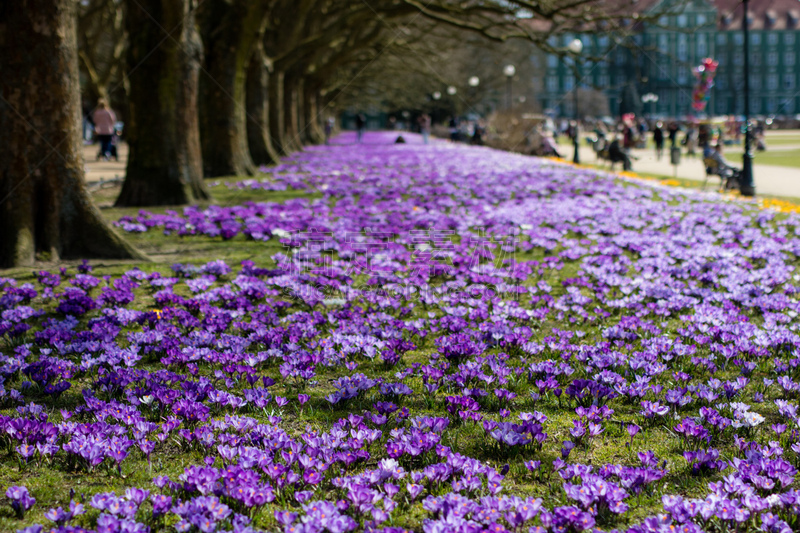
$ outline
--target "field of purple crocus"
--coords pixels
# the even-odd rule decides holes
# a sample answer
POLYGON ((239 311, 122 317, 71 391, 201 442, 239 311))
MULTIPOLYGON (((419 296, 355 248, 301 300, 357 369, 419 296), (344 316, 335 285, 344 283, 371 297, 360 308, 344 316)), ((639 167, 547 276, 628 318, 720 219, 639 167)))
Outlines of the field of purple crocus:
POLYGON ((624 531, 637 532, 788 532, 800 530, 799 457, 800 338, 798 334, 800 218, 693 191, 651 186, 546 160, 441 142, 392 144, 393 134, 373 133, 361 144, 338 143, 301 152, 257 179, 222 181, 214 189, 263 200, 124 215, 115 224, 131 237, 169 243, 204 242, 210 251, 204 259, 139 265, 83 264, 0 278, 0 480, 6 498, 0 512, 1 531, 190 532, 234 531, 431 533, 624 531), (249 251, 240 261, 221 261, 213 252, 235 244, 249 251))

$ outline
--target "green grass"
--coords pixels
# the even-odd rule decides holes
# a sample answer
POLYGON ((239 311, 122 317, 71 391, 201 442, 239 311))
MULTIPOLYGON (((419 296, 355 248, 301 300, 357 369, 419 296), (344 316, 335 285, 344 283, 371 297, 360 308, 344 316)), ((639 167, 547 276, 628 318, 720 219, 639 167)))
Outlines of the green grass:
MULTIPOLYGON (((169 475, 174 481, 187 465, 201 463, 206 453, 198 448, 182 449, 170 441, 156 450, 151 466, 137 450, 123 464, 122 473, 102 467, 92 472, 74 470, 61 463, 21 466, 8 452, 0 457, 0 487, 24 483, 39 501, 23 523, 47 523, 43 513, 51 507, 67 507, 70 487, 78 496, 113 490, 120 494, 129 486, 148 486, 153 476, 169 475)), ((570 460, 599 466, 607 463, 637 465, 636 452, 650 450, 668 461, 669 475, 637 497, 630 497, 631 512, 600 525, 604 528, 625 528, 660 510, 662 493, 678 493, 691 498, 707 494, 707 482, 720 480, 723 476, 693 477, 687 474, 678 438, 670 429, 674 422, 668 418, 647 428, 634 439, 631 449, 626 446, 629 438, 622 422, 637 419, 638 403, 614 402, 615 413, 605 432, 586 446, 576 447, 570 460)), ((542 460, 545 467, 560 455, 561 442, 569 439, 575 405, 565 398, 549 396, 534 405, 529 395, 532 386, 524 376, 512 378, 506 387, 519 395, 513 407, 514 414, 537 409, 550 417, 545 430, 551 435, 541 452, 505 455, 490 441, 479 424, 453 424, 443 437, 443 444, 499 468, 509 465, 505 494, 540 496, 547 507, 567 504, 556 472, 539 478, 526 471, 523 462, 534 457, 542 460)), ((271 255, 285 249, 274 239, 266 243, 249 241, 241 235, 227 241, 203 237, 178 238, 153 231, 142 234, 128 234, 130 241, 154 258, 152 263, 93 261, 95 275, 117 276, 134 266, 168 274, 171 262, 200 264, 222 258, 235 268, 242 259, 258 260, 259 266, 272 266, 271 255)), ((319 386, 306 391, 312 398, 302 409, 295 403, 283 411, 285 429, 296 437, 308 426, 325 430, 339 418, 368 409, 381 397, 374 391, 346 404, 330 407, 323 397, 332 390, 330 382, 343 373, 340 369, 318 368, 319 386)), ((619 315, 595 322, 568 321, 577 317, 567 314, 562 321, 551 317, 541 323, 532 324, 535 340, 542 341, 556 329, 578 330, 587 334, 586 341, 597 341, 601 329, 617 322, 619 315)), ((281 202, 300 197, 315 198, 319 196, 300 191, 277 193, 261 191, 232 191, 223 186, 212 188, 215 205, 232 205, 250 201, 281 202)), ((406 355, 398 368, 388 370, 379 362, 359 357, 359 372, 393 381, 394 373, 415 363, 427 363, 433 350, 433 338, 427 339, 406 355)), ((552 296, 557 298, 567 292, 562 282, 580 274, 581 262, 564 260, 557 268, 548 268, 524 282, 529 285, 545 278, 553 288, 552 296)), ((433 397, 418 393, 399 402, 411 415, 432 414, 444 416, 443 395, 460 393, 454 387, 433 397)), ((52 412, 51 421, 60 421, 59 408, 76 406, 80 400, 78 383, 60 398, 34 397, 52 412)), ((419 530, 425 514, 417 501, 395 513, 395 524, 419 530)), ((108 220, 137 214, 139 209, 109 207, 116 191, 107 189, 96 195, 108 220)), ((271 511, 289 504, 280 501, 253 516, 256 528, 278 528, 271 511)), ((533 360, 559 359, 563 354, 547 349, 540 356, 523 358, 512 353, 508 365, 525 369, 533 360)), ((275 363, 266 366, 261 372, 279 379, 274 392, 288 397, 298 391, 280 379, 275 363)), ((13 531, 22 525, 5 505, 0 505, 0 531, 13 531)), ((519 260, 539 260, 557 255, 562 247, 549 251, 540 248, 520 256, 519 260)), ((153 301, 150 293, 139 288, 133 308, 152 309, 153 301)), ((30 269, 17 269, 3 274, 26 282, 35 279, 30 269)), ((758 411, 777 421, 772 394, 758 411)), ((689 357, 676 360, 675 369, 691 370, 689 357)), ((752 378, 756 383, 769 374, 762 364, 752 378)), ((733 442, 720 442, 727 459, 733 454, 733 442)), ((252 411, 244 414, 265 422, 268 412, 252 411)), ((423 390, 421 378, 413 378, 408 384, 416 391, 423 390)), ((93 511, 76 522, 88 526, 97 513, 93 511)), ((667 372, 659 381, 669 387, 677 386, 667 372)), ((406 464, 410 468, 437 461, 431 456, 419 462, 406 464)), ((673 332, 681 322, 671 318, 664 329, 673 332)), ((413 316, 427 316, 428 310, 417 304, 413 316)), ((762 441, 768 437, 768 422, 757 435, 762 441)), ((497 405, 488 409, 491 419, 499 419, 497 405)), ((737 375, 733 370, 716 375, 723 380, 737 375)), ((709 355, 709 347, 700 347, 696 355, 709 355)), ((204 365, 200 374, 210 375, 214 368, 204 365)), ((693 369, 697 379, 703 379, 704 370, 693 369)), ((445 484, 433 493, 444 493, 449 489, 445 484)), ((575 378, 586 373, 578 364, 575 378)), ((372 453, 381 457, 380 448, 371 448, 372 453)), ((155 362, 144 367, 151 370, 159 367, 155 362)), ((9 387, 19 386, 19 380, 5 384, 9 387)), ((8 415, 14 411, 5 407, 0 413, 8 415)), ((148 210, 163 213, 170 207, 148 210)), ((634 346, 618 348, 631 353, 634 346)), ((244 387, 237 383, 232 390, 240 391, 244 387)), ((223 417, 226 412, 218 411, 214 417, 223 417)), ((33 305, 49 305, 38 299, 33 305)), ((563 238, 581 238, 570 233, 563 238)), ((681 181, 696 187, 698 182, 681 181)), ((694 410, 680 413, 686 417, 694 410)), ((488 353, 500 353, 500 347, 488 353)))

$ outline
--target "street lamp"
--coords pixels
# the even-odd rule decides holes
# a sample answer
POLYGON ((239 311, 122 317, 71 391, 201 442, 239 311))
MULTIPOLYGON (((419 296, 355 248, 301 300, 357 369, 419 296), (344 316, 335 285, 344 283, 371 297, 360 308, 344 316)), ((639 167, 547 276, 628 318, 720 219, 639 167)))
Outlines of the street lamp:
POLYGON ((583 49, 583 44, 579 37, 570 42, 567 48, 574 56, 576 73, 575 77, 574 92, 574 108, 575 122, 573 134, 574 156, 573 161, 576 165, 580 163, 579 148, 579 121, 578 98, 578 87, 580 79, 580 74, 579 65, 580 67, 579 56, 583 49))
POLYGON ((504 67, 503 72, 507 79, 507 108, 511 110, 512 104, 512 80, 516 72, 515 65, 509 64, 504 67))
POLYGON ((441 99, 442 95, 441 92, 437 91, 436 91, 432 93, 432 96, 433 100, 437 101, 441 99))
POLYGON ((476 76, 471 76, 468 81, 468 85, 471 87, 477 87, 480 83, 480 79, 476 76))
POLYGON ((745 145, 744 149, 742 174, 740 180, 740 187, 742 195, 747 196, 755 196, 755 191, 753 179, 750 114, 749 59, 749 0, 743 0, 744 12, 742 21, 744 37, 744 107, 745 129, 745 145))
POLYGON ((447 87, 447 94, 451 96, 453 96, 457 93, 457 89, 456 87, 451 85, 447 87))

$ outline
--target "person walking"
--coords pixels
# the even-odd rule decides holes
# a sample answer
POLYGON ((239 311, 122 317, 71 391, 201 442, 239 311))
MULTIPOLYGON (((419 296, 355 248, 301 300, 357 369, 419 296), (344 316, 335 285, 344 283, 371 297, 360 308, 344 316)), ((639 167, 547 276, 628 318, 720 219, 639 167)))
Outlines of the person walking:
POLYGON ((677 145, 677 138, 679 127, 676 122, 671 122, 668 128, 668 134, 671 146, 671 148, 675 148, 677 145))
POLYGON ((355 122, 357 135, 357 142, 361 144, 366 125, 366 119, 363 113, 358 113, 355 118, 355 122))
POLYGON ((331 116, 325 120, 324 127, 325 145, 329 145, 331 136, 334 126, 334 120, 331 116))
POLYGON ((657 160, 660 161, 662 157, 663 153, 664 143, 664 136, 663 125, 660 121, 657 122, 654 130, 653 131, 653 138, 655 146, 657 160))
POLYGON ((418 124, 423 138, 424 144, 428 144, 429 142, 431 123, 431 117, 427 114, 422 114, 418 119, 418 124))
POLYGON ((99 99, 97 107, 92 114, 92 118, 94 125, 97 138, 101 145, 101 147, 98 159, 101 157, 107 161, 109 160, 111 156, 113 135, 115 134, 116 117, 113 111, 107 105, 104 99, 99 99))

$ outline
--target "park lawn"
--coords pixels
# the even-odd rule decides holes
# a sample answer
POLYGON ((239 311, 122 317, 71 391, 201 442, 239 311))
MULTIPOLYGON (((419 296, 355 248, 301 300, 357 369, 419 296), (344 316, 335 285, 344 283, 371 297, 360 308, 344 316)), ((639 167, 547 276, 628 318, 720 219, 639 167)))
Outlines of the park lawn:
MULTIPOLYGON (((693 475, 683 455, 685 441, 673 429, 682 417, 694 416, 696 405, 676 408, 663 418, 644 419, 639 399, 624 396, 607 403, 615 410, 599 435, 589 440, 573 437, 576 403, 568 394, 546 393, 535 399, 535 374, 527 374, 530 365, 546 361, 571 362, 574 378, 594 376, 582 360, 581 347, 606 349, 616 358, 636 359, 656 336, 665 341, 685 338, 686 317, 676 314, 648 315, 647 309, 659 313, 658 298, 646 298, 638 312, 650 326, 625 330, 636 320, 624 307, 631 286, 611 285, 592 288, 583 255, 590 247, 620 242, 609 237, 617 226, 591 231, 567 224, 574 212, 549 205, 577 190, 574 210, 586 209, 582 202, 612 194, 616 210, 636 208, 638 202, 651 202, 679 220, 683 217, 695 224, 688 231, 728 231, 714 217, 730 212, 753 222, 742 228, 751 234, 762 214, 752 204, 741 208, 724 200, 686 200, 678 190, 652 188, 637 180, 598 178, 586 170, 544 165, 540 172, 554 179, 527 186, 536 175, 510 176, 491 187, 475 186, 464 194, 468 171, 446 193, 438 175, 423 192, 448 201, 428 205, 426 195, 411 189, 391 200, 410 207, 392 212, 387 204, 373 216, 376 223, 399 216, 422 217, 411 228, 426 228, 437 208, 450 226, 473 213, 458 213, 458 202, 475 202, 487 212, 511 217, 520 204, 542 195, 545 209, 532 209, 530 214, 546 212, 553 218, 519 234, 520 250, 514 261, 530 263, 535 270, 513 283, 498 281, 497 292, 469 300, 437 301, 436 297, 396 296, 397 305, 367 291, 352 302, 353 309, 386 321, 387 330, 395 321, 441 321, 441 328, 417 339, 396 366, 358 352, 349 359, 366 377, 407 384, 415 394, 391 397, 372 389, 346 402, 332 404, 326 397, 335 392, 334 380, 353 373, 336 364, 318 366, 313 387, 283 377, 277 360, 258 367, 258 373, 277 380, 271 393, 291 400, 284 406, 233 411, 266 425, 276 413, 283 417, 280 427, 296 440, 311 430, 328 431, 339 421, 389 399, 408 411, 406 417, 435 416, 447 418, 450 424, 441 436, 441 444, 499 471, 507 470, 502 494, 541 498, 546 508, 575 504, 563 494, 561 476, 549 465, 562 456, 562 442, 574 440, 579 443, 569 455, 570 464, 639 466, 639 452, 654 452, 667 469, 664 477, 628 498, 629 512, 599 518, 602 529, 630 527, 663 510, 662 494, 679 494, 688 498, 702 498, 708 491, 708 483, 722 480, 727 471, 693 475), (481 353, 499 373, 480 366, 493 380, 485 383, 467 373, 474 363, 457 357, 445 369, 450 379, 463 370, 469 386, 483 391, 480 411, 486 421, 516 420, 520 413, 538 411, 547 416, 545 441, 540 448, 503 446, 489 437, 482 424, 465 421, 445 409, 446 397, 461 397, 466 388, 457 381, 444 381, 439 392, 425 393, 423 376, 413 369, 441 362, 437 341, 467 330, 458 319, 476 311, 519 307, 532 313, 552 299, 559 308, 544 318, 518 322, 531 329, 529 341, 541 347, 492 343, 481 353), (596 300, 590 307, 562 304, 582 296, 596 300), (515 394, 515 400, 504 403, 493 396, 498 389, 515 394), (538 304, 513 295, 518 288, 537 298, 538 304), (533 458, 543 462, 539 471, 531 472, 525 463, 533 458), (630 422, 643 426, 635 439, 627 433, 630 422), (306 404, 296 401, 298 391, 310 395, 306 404), (515 194, 504 198, 502 187, 511 187, 515 194), (678 208, 700 210, 699 218, 678 208), (565 341, 565 334, 578 335, 572 344, 565 341), (614 341, 615 329, 626 336, 614 341), (521 251, 536 238, 537 245, 521 251)), ((225 462, 219 451, 174 436, 148 461, 135 447, 118 472, 111 460, 88 472, 60 460, 22 462, 12 450, 0 459, 0 485, 27 485, 38 503, 22 522, 5 506, 0 511, 0 531, 10 531, 29 523, 47 523, 44 514, 49 507, 68 507, 70 488, 75 490, 77 499, 112 490, 120 495, 131 486, 149 487, 152 476, 165 475, 176 481, 186 468, 209 459, 218 468, 225 462)), ((276 253, 290 254, 293 247, 274 239, 255 241, 241 233, 226 239, 201 234, 184 236, 166 235, 159 227, 126 236, 153 258, 154 262, 92 261, 92 276, 115 280, 134 267, 174 277, 173 263, 201 266, 222 259, 234 270, 213 280, 214 289, 231 289, 241 261, 253 260, 259 268, 277 268, 276 253)), ((344 203, 343 217, 365 212, 386 199, 369 190, 375 183, 356 181, 344 196, 291 190, 278 192, 225 186, 240 181, 231 177, 211 189, 215 199, 206 206, 236 207, 251 201, 285 205, 295 200, 326 198, 331 209, 344 203)), ((292 314, 302 317, 298 326, 322 316, 320 331, 311 338, 285 343, 286 353, 308 349, 337 334, 336 325, 347 318, 332 303, 301 301, 283 294, 273 298, 287 305, 278 324, 288 328, 292 314)), ((99 387, 100 373, 94 370, 73 379, 73 387, 60 396, 50 396, 22 386, 24 376, 17 373, 4 384, 6 388, 26 390, 26 400, 45 406, 53 422, 62 422, 61 408, 71 410, 83 402, 79 390, 92 388, 101 399, 124 399, 118 390, 99 387)), ((713 372, 698 366, 690 354, 665 357, 670 366, 652 376, 654 384, 675 389, 690 374, 701 384, 711 377, 732 382, 740 376, 740 361, 728 362, 713 372)), ((286 509, 303 513, 292 490, 249 514, 255 527, 274 532, 280 528, 272 511, 286 509)), ((637 237, 616 256, 615 276, 636 278, 635 283, 653 279, 650 267, 640 277, 635 262, 648 260, 637 237)), ((130 330, 138 333, 157 324, 171 304, 158 304, 154 285, 141 284, 129 309, 160 313, 130 330)), ((193 370, 229 393, 240 395, 249 387, 240 376, 224 387, 218 383, 240 371, 200 360, 193 370)), ((780 389, 763 387, 765 399, 756 408, 767 421, 747 436, 764 442, 772 436, 769 425, 783 420, 772 400, 783 397, 780 389)), ((404 499, 389 524, 419 531, 432 516, 418 501, 404 499)), ((472 164, 492 156, 483 171, 488 175, 511 155, 496 155, 482 148, 447 147, 436 158, 473 156, 472 164)), ((378 446, 368 447, 371 459, 341 471, 342 476, 370 470, 383 458, 390 428, 408 427, 399 419, 391 419, 378 446)), ((105 190, 96 195, 108 220, 137 216, 140 210, 109 207, 115 191, 105 190)), ((418 457, 402 456, 399 463, 409 470, 422 469, 440 460, 431 453, 418 457)), ((738 456, 730 432, 712 441, 726 460, 738 456)), ((45 310, 45 318, 60 318, 55 301, 38 295, 28 305, 45 310)), ((758 308, 743 309, 734 322, 762 324, 767 313, 758 308)), ((435 164, 431 157, 424 166, 391 170, 385 186, 435 164)), ((618 372, 633 380, 643 370, 608 361, 608 379, 618 372)), ((767 363, 760 363, 746 375, 756 385, 775 373, 767 363)), ((704 339, 695 346, 694 357, 713 358, 722 335, 712 345, 704 339)), ((29 332, 20 338, 0 338, 0 351, 5 354, 33 338, 29 332)), ((30 268, 2 273, 23 283, 39 283, 30 268)), ((620 227, 635 228, 656 215, 619 216, 620 227)), ((325 482, 314 498, 347 498, 346 493, 325 482)), ((699 290, 714 286, 712 263, 702 264, 699 290)), ((378 292, 387 282, 376 276, 356 276, 353 285, 373 285, 378 292)), ((425 489, 431 498, 450 493, 450 484, 429 482, 425 489)), ((432 275, 430 284, 442 296, 454 277, 432 275)), ((753 404, 762 386, 751 385, 736 399, 753 404)), ((173 293, 183 298, 193 298, 187 279, 176 283, 173 293)), ((135 366, 144 372, 159 371, 158 355, 135 366)), ((227 407, 214 406, 211 419, 220 422, 233 413, 227 407)), ((582 215, 600 225, 614 212, 603 205, 603 214, 582 215)), ((650 240, 669 233, 669 225, 641 232, 650 240)), ((491 320, 473 319, 487 329, 504 320, 502 311, 491 320)), ((185 210, 167 207, 148 210, 150 216, 185 210)), ((77 522, 90 527, 98 513, 93 510, 77 522)), ((354 180, 368 174, 366 165, 354 165, 354 180)), ((64 265, 73 277, 77 262, 51 265, 51 272, 64 265)), ((80 328, 87 328, 97 312, 80 319, 80 328)), ((185 374, 190 367, 174 363, 169 370, 185 374)), ((785 252, 787 267, 796 268, 800 262, 785 252)), ((13 405, 3 405, 0 415, 15 416, 13 405)), ((763 270, 762 257, 756 257, 748 268, 763 270)), ((334 226, 339 220, 319 218, 313 223, 334 226)), ((236 310, 238 320, 257 319, 246 312, 236 310)), ((224 336, 242 333, 243 325, 226 330, 224 336)), ((519 175, 533 160, 517 161, 519 175)), ((495 248, 492 260, 505 257, 495 248)), ((182 488, 173 493, 189 498, 182 488)), ((511 338, 511 331, 495 339, 511 338)))

